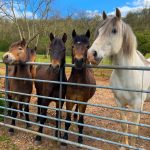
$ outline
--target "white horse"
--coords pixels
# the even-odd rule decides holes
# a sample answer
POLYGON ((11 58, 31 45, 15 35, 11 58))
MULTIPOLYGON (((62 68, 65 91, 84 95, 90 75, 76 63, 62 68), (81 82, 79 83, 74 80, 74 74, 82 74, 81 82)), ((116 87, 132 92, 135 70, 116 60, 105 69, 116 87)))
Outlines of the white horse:
MULTIPOLYGON (((106 57, 110 57, 112 58, 112 62, 114 65, 125 66, 150 66, 150 65, 149 61, 145 59, 143 55, 138 51, 137 50, 137 43, 136 38, 132 30, 129 25, 128 25, 122 20, 121 19, 121 14, 119 9, 116 9, 116 16, 107 16, 105 12, 103 12, 103 20, 98 28, 97 37, 96 39, 88 51, 88 57, 89 61, 93 64, 99 64, 99 63, 102 59, 106 57)), ((110 81, 111 85, 114 87, 133 89, 139 90, 143 89, 144 90, 150 90, 150 71, 127 70, 123 70, 115 69, 117 70, 113 70, 110 81)), ((127 106, 131 108, 132 109, 139 111, 143 109, 143 105, 144 101, 149 100, 150 102, 150 95, 146 93, 142 93, 125 91, 119 91, 113 90, 116 101, 119 107, 126 108, 127 106)), ((140 114, 138 113, 133 113, 132 116, 132 122, 139 123, 140 121, 140 114)), ((132 126, 131 129, 131 133, 136 134, 138 134, 138 126, 132 126)), ((128 119, 125 111, 121 111, 121 118, 122 120, 126 120, 128 119)), ((128 125, 122 123, 122 128, 123 132, 128 132, 128 125)), ((124 136, 121 143, 128 144, 128 137, 124 136)), ((135 138, 131 138, 131 145, 135 145, 136 140, 135 138)), ((123 147, 120 149, 124 149, 123 147)))

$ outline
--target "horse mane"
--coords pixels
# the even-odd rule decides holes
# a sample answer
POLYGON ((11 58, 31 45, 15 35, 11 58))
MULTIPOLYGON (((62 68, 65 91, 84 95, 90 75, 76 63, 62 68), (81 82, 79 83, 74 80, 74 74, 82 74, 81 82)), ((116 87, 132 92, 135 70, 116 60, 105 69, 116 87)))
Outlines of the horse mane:
POLYGON ((21 45, 21 41, 19 41, 12 43, 10 46, 10 48, 15 47, 21 45))
POLYGON ((122 30, 123 34, 122 32, 123 36, 123 45, 122 43, 123 54, 127 56, 132 56, 132 53, 137 50, 137 41, 135 35, 132 30, 130 26, 124 22, 122 20, 122 30))

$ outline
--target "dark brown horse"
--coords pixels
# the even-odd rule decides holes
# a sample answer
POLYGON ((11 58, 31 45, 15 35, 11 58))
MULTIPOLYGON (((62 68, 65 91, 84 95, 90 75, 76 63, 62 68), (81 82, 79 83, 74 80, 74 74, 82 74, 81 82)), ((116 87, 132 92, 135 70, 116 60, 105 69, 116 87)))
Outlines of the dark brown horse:
MULTIPOLYGON (((65 32, 62 38, 58 38, 54 37, 52 33, 50 35, 50 47, 49 45, 52 62, 53 63, 48 66, 38 66, 36 72, 36 79, 45 80, 60 81, 60 68, 62 71, 62 81, 65 82, 67 81, 64 65, 65 63, 65 54, 66 52, 65 43, 67 39, 67 34, 66 36, 65 32)), ((59 94, 60 86, 59 84, 55 84, 44 82, 46 83, 36 82, 35 81, 35 86, 37 91, 37 95, 40 95, 50 97, 55 97, 59 98, 59 94)), ((55 101, 56 103, 56 108, 59 108, 59 101, 56 101, 52 99, 46 99, 38 98, 38 105, 47 106, 51 103, 49 102, 55 101)), ((46 116, 47 114, 47 109, 38 107, 38 114, 40 114, 46 116)), ((64 84, 62 87, 62 98, 65 98, 66 91, 66 87, 64 84)), ((44 124, 46 120, 46 118, 41 117, 36 119, 40 120, 40 124, 44 124)), ((38 144, 41 142, 41 136, 36 136, 35 142, 38 144)), ((41 126, 40 125, 38 132, 42 133, 43 131, 43 127, 41 126)), ((58 118, 59 113, 60 112, 56 111, 56 118, 58 118)), ((58 132, 56 129, 55 134, 56 138, 58 136, 58 132)), ((56 121, 56 128, 58 128, 58 121, 56 121)), ((62 107, 64 102, 61 102, 61 107, 62 107)))
MULTIPOLYGON (((33 49, 29 49, 28 46, 29 43, 26 42, 24 38, 23 40, 13 43, 10 47, 8 52, 3 55, 3 62, 6 64, 12 65, 14 66, 9 66, 8 76, 12 77, 27 78, 32 79, 34 70, 34 67, 31 65, 26 65, 25 63, 29 61, 34 61, 36 56, 35 50, 33 49)), ((8 79, 8 90, 16 92, 26 93, 27 94, 31 94, 33 85, 32 81, 27 81, 12 79, 8 79)), ((14 100, 17 101, 29 103, 30 99, 30 96, 26 96, 22 95, 8 93, 8 99, 14 100)), ((14 102, 9 102, 8 105, 9 108, 15 109, 17 110, 18 108, 18 104, 14 102)), ((9 112, 11 116, 11 117, 16 118, 17 116, 17 111, 10 111, 9 112)), ((29 112, 29 106, 25 104, 24 109, 27 112, 29 112)), ((11 128, 9 129, 9 133, 13 134, 15 129, 11 128)), ((29 115, 25 113, 25 117, 28 122, 29 120, 29 115)), ((15 127, 15 119, 12 119, 11 125, 14 125, 15 127)), ((22 110, 23 105, 21 103, 19 106, 20 111, 21 110, 22 110)), ((30 125, 29 123, 26 123, 27 127, 26 125, 27 128, 31 126, 30 125)))
MULTIPOLYGON (((75 67, 73 68, 70 76, 68 82, 79 83, 86 84, 90 84, 95 85, 96 83, 92 69, 88 68, 87 68, 84 66, 88 63, 87 60, 87 51, 89 47, 89 45, 90 31, 88 30, 85 35, 77 35, 75 31, 76 30, 73 30, 72 35, 73 40, 72 57, 72 63, 76 64, 75 65, 75 67)), ((94 95, 96 89, 92 87, 71 86, 69 84, 67 87, 66 99, 79 101, 86 102, 94 95)), ((66 109, 70 111, 73 109, 74 105, 76 105, 79 107, 76 107, 76 112, 78 108, 78 111, 81 113, 85 113, 86 108, 87 106, 83 104, 77 104, 70 102, 66 102, 66 109)), ((84 124, 84 117, 83 115, 79 115, 79 118, 78 123, 84 124)), ((66 120, 69 121, 71 121, 71 113, 67 112, 66 120)), ((68 130, 71 124, 72 123, 66 122, 65 125, 65 130, 68 130)), ((83 133, 83 127, 82 125, 78 125, 80 135, 81 134, 83 133)), ((65 131, 63 139, 68 140, 68 133, 66 132, 65 131)), ((82 144, 83 140, 82 136, 79 136, 78 138, 78 142, 82 144)), ((67 144, 62 143, 65 145, 67 144)))

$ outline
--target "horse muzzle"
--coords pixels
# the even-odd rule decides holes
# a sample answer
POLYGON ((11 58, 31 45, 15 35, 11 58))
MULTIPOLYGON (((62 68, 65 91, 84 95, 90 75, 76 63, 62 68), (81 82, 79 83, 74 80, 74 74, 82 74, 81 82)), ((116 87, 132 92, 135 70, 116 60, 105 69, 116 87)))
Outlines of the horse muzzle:
POLYGON ((87 57, 90 63, 96 65, 97 65, 102 61, 103 57, 99 57, 96 51, 91 51, 93 52, 88 52, 87 57))
POLYGON ((84 60, 83 58, 79 59, 75 59, 74 61, 75 65, 75 68, 81 70, 84 66, 85 65, 84 60))
POLYGON ((11 65, 12 64, 16 61, 16 60, 13 54, 9 53, 5 53, 3 56, 3 58, 2 58, 4 63, 7 64, 11 65))
POLYGON ((50 64, 50 70, 55 73, 58 73, 60 69, 60 65, 56 64, 58 65, 50 64))

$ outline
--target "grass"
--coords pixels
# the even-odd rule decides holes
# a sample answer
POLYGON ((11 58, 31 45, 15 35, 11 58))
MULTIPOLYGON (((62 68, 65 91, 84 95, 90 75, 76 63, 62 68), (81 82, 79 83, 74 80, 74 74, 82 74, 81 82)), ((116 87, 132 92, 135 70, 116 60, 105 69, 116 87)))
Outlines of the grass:
POLYGON ((10 137, 9 137, 5 135, 1 135, 0 138, 0 149, 5 150, 20 150, 18 148, 13 142, 10 137))
POLYGON ((10 137, 3 135, 4 136, 0 136, 0 142, 9 141, 10 141, 10 137))
MULTIPOLYGON (((36 62, 37 61, 38 62, 42 62, 46 63, 50 62, 50 58, 48 57, 47 59, 46 56, 41 54, 37 54, 36 62)), ((69 63, 71 63, 71 57, 69 56, 66 57, 66 62, 69 63)), ((2 55, 3 57, 4 52, 0 52, 0 60, 2 60, 2 55)))

